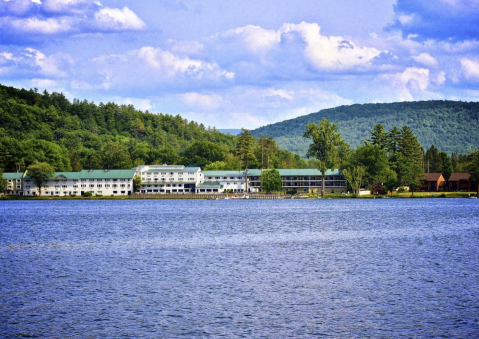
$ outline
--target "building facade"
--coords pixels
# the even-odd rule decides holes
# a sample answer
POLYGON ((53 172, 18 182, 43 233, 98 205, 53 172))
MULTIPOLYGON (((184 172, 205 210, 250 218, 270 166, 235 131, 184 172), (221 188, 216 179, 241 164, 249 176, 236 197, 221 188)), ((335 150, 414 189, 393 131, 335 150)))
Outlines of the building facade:
MULTIPOLYGON (((133 191, 133 178, 135 174, 135 169, 130 170, 83 170, 79 172, 55 172, 54 175, 43 183, 41 195, 60 196, 79 195, 83 195, 87 192, 97 195, 112 196, 131 195, 133 191)), ((23 181, 23 195, 30 196, 34 196, 39 195, 38 188, 34 180, 26 172, 23 181)))
MULTIPOLYGON (((246 193, 246 176, 244 171, 203 171, 198 167, 187 167, 180 165, 165 165, 143 165, 133 169, 125 170, 83 170, 79 172, 55 172, 53 176, 44 182, 42 188, 42 195, 58 196, 83 195, 88 192, 94 195, 115 196, 134 194, 133 181, 135 176, 141 177, 141 187, 137 192, 141 194, 174 194, 197 193, 246 193)), ((321 191, 322 179, 321 171, 313 169, 279 169, 284 192, 310 193, 321 191)), ((6 194, 13 194, 31 196, 40 195, 34 180, 26 173, 3 173, 7 181, 7 189, 6 194)), ((338 193, 346 191, 346 183, 342 174, 337 170, 328 170, 325 179, 325 191, 338 193)), ((261 192, 261 170, 253 169, 248 171, 248 193, 261 192)))
POLYGON ((25 174, 25 173, 21 172, 23 173, 3 173, 3 177, 7 180, 7 185, 6 189, 5 194, 10 195, 23 195, 23 178, 25 174))
POLYGON ((180 165, 168 165, 144 165, 136 167, 136 174, 142 179, 142 186, 139 192, 145 194, 154 194, 195 193, 197 185, 203 182, 203 174, 199 167, 187 167, 180 165))

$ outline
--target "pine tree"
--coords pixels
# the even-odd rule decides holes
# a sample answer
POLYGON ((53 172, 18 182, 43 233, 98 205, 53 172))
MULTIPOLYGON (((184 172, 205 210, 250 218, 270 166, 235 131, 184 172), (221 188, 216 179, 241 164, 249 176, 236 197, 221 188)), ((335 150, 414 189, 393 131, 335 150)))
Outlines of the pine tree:
POLYGON ((240 160, 244 161, 245 165, 245 192, 248 193, 248 163, 255 159, 253 151, 254 138, 249 130, 242 128, 242 133, 238 136, 237 147, 237 155, 239 156, 240 160))

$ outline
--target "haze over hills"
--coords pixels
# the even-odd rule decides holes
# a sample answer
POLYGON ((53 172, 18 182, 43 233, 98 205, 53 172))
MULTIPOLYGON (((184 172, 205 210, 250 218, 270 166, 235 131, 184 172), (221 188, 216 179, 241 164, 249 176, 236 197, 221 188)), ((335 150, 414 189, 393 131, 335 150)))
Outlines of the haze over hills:
POLYGON ((316 123, 325 118, 338 124, 338 128, 345 140, 354 148, 362 143, 363 139, 369 138, 370 132, 376 124, 381 124, 388 130, 395 126, 401 128, 404 124, 411 128, 424 148, 428 149, 433 143, 439 150, 449 153, 469 153, 479 148, 479 102, 441 101, 421 101, 380 104, 357 104, 322 110, 318 112, 265 126, 251 131, 256 138, 262 135, 275 137, 279 146, 298 153, 304 157, 306 153, 311 140, 301 138, 309 121, 316 123))

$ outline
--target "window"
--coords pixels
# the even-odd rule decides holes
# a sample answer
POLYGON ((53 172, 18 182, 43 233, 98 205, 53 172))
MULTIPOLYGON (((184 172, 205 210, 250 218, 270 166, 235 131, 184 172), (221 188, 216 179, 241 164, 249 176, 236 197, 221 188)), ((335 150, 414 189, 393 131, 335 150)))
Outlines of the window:
POLYGON ((67 187, 67 185, 62 185, 62 188, 66 189, 67 187))
POLYGON ((174 181, 176 179, 172 178, 169 178, 169 181, 174 181))
POLYGON ((89 186, 90 188, 94 188, 96 186, 94 184, 90 184, 89 186))
POLYGON ((105 184, 105 188, 109 188, 110 186, 110 184, 105 184))
POLYGON ((102 188, 102 184, 97 184, 97 188, 102 188))
POLYGON ((73 185, 73 188, 78 188, 78 185, 73 185))
POLYGON ((82 189, 83 188, 86 188, 86 184, 81 184, 82 189))

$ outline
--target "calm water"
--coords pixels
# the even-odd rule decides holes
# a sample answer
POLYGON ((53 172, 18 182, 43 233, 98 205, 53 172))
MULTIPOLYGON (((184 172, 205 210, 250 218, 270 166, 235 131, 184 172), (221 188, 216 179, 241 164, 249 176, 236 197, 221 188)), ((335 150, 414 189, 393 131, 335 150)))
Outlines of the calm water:
POLYGON ((224 200, 204 201, 131 200, 113 201, 23 201, 0 202, 0 337, 79 338, 174 338, 221 337, 234 338, 337 337, 421 337, 468 338, 479 337, 479 201, 471 199, 419 199, 401 200, 377 199, 373 200, 243 201, 224 200))

